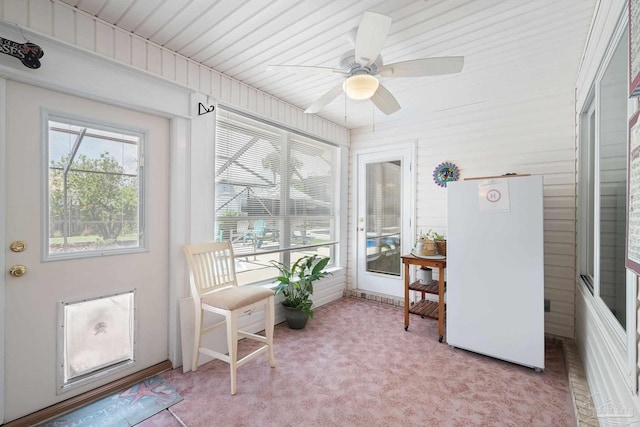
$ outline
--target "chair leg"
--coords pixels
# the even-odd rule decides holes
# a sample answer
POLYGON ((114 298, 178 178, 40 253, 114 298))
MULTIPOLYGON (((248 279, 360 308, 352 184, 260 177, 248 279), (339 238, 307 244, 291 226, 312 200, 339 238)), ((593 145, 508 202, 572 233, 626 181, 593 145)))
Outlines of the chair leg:
POLYGON ((195 311, 194 330, 194 340, 192 360, 192 364, 191 368, 194 372, 198 369, 199 355, 200 351, 199 350, 201 343, 202 317, 202 310, 198 306, 195 311))
POLYGON ((276 364, 274 354, 273 346, 274 324, 275 319, 274 306, 274 297, 270 296, 267 301, 265 309, 265 334, 268 346, 268 354, 270 366, 273 368, 276 364))
POLYGON ((232 311, 227 314, 227 337, 228 343, 231 385, 231 394, 235 395, 237 391, 236 371, 237 369, 237 356, 238 334, 238 323, 237 321, 238 315, 236 311, 232 311))

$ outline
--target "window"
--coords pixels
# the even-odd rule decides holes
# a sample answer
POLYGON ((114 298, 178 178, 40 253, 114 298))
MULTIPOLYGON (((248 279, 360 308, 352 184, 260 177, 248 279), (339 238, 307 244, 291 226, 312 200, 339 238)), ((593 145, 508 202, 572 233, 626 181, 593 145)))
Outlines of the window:
POLYGON ((620 39, 601 77, 596 82, 595 96, 583 111, 581 123, 580 176, 580 211, 579 215, 580 245, 580 275, 595 297, 604 304, 624 330, 626 326, 626 305, 627 293, 625 261, 627 165, 627 70, 627 37, 625 33, 620 39))
POLYGON ((143 246, 142 201, 142 155, 143 137, 140 133, 122 129, 106 128, 57 117, 50 116, 48 120, 48 154, 47 163, 49 172, 48 191, 48 244, 47 257, 51 258, 105 253, 139 249, 143 246))
POLYGON ((287 265, 303 256, 317 253, 335 258, 337 216, 338 150, 336 146, 244 115, 221 106, 218 110, 216 127, 215 170, 216 181, 215 186, 215 239, 232 241, 238 263, 236 267, 238 279, 241 284, 275 277, 277 272, 269 262, 275 259, 287 265))
POLYGON ((594 293, 594 280, 595 276, 594 265, 594 232, 595 216, 594 209, 595 187, 595 146, 596 142, 595 131, 595 103, 592 98, 582 118, 581 127, 583 131, 583 141, 580 154, 581 158, 581 183, 580 194, 582 202, 579 213, 581 230, 580 235, 583 240, 580 257, 582 266, 581 273, 581 277, 592 294, 594 293))

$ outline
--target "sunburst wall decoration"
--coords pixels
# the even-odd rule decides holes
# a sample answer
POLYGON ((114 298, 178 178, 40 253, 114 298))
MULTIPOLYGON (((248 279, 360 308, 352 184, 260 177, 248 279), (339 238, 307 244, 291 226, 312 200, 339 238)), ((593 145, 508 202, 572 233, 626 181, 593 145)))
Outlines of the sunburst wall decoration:
POLYGON ((435 169, 433 173, 433 177, 436 184, 442 187, 446 187, 448 182, 453 181, 457 181, 459 177, 459 171, 456 165, 450 162, 445 162, 438 165, 435 169))

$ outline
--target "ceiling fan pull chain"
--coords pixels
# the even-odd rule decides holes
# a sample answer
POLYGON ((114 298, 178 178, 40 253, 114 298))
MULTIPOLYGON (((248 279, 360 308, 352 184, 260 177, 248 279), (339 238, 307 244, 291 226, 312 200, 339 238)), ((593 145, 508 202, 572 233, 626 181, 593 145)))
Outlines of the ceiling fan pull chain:
POLYGON ((372 132, 375 132, 375 110, 373 102, 371 105, 372 111, 372 132))
POLYGON ((345 92, 344 95, 344 122, 346 126, 347 120, 347 97, 345 92))

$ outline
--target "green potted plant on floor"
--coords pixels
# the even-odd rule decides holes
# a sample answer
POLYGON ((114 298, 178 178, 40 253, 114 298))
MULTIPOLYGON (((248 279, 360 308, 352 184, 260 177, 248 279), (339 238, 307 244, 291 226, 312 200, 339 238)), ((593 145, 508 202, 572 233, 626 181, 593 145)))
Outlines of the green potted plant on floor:
POLYGON ((305 256, 299 259, 289 268, 283 264, 277 261, 270 261, 279 271, 281 275, 275 279, 279 282, 275 290, 276 294, 282 293, 284 297, 283 306, 285 310, 285 318, 289 327, 293 329, 301 329, 305 327, 309 317, 313 317, 312 301, 310 298, 313 293, 313 283, 318 280, 332 274, 324 269, 330 260, 330 258, 325 256, 314 255, 312 256, 305 256))

